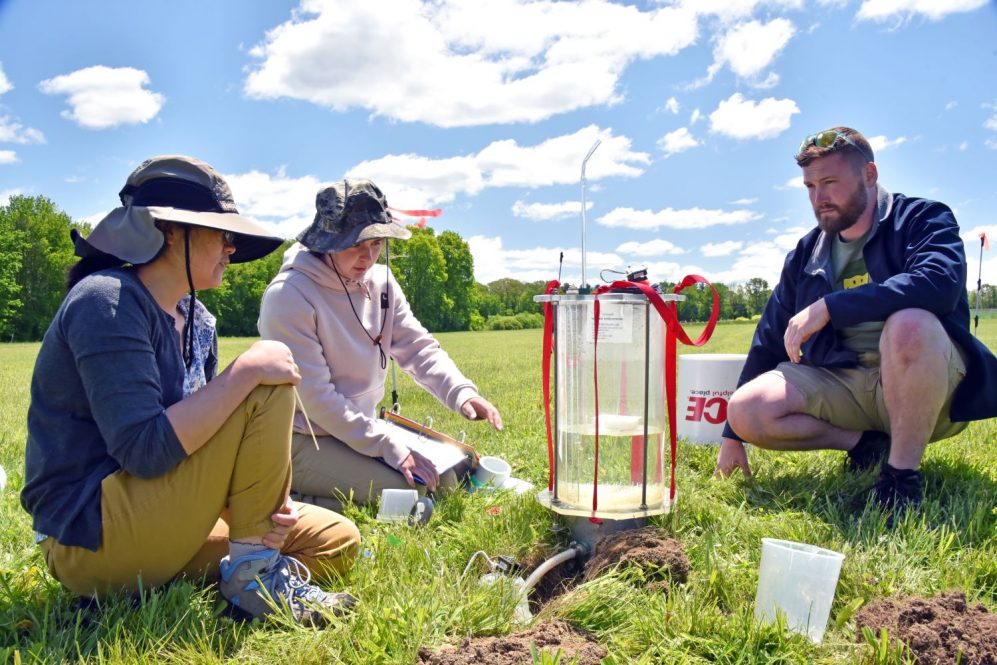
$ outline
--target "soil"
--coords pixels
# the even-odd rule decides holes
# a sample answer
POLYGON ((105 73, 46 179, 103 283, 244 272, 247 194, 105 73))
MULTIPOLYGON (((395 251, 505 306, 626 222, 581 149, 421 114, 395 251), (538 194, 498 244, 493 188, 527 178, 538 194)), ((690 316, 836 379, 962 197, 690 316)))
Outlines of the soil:
MULTIPOLYGON (((530 591, 529 598, 530 609, 534 613, 538 613, 545 604, 580 584, 582 579, 582 563, 576 559, 572 559, 552 569, 542 577, 534 588, 530 591)), ((525 578, 541 564, 553 554, 544 550, 536 550, 527 557, 523 564, 523 577, 525 578)))
POLYGON ((919 665, 959 662, 963 665, 997 665, 997 614, 991 613, 982 605, 968 606, 962 592, 952 592, 931 598, 901 597, 881 599, 868 604, 854 615, 859 630, 857 640, 862 640, 861 628, 868 626, 878 635, 881 628, 885 628, 891 638, 906 643, 919 665))
POLYGON ((605 538, 597 542, 594 553, 586 565, 584 579, 588 581, 598 576, 608 569, 618 566, 624 573, 624 578, 652 589, 666 590, 672 584, 681 584, 687 581, 690 566, 688 558, 678 541, 664 536, 657 527, 646 527, 641 529, 626 531, 605 538))
POLYGON ((608 655, 608 650, 597 643, 593 636, 562 621, 551 621, 537 626, 527 631, 500 637, 484 637, 464 639, 459 646, 445 645, 438 653, 426 648, 419 649, 419 662, 429 665, 477 665, 485 663, 489 665, 517 665, 534 662, 530 647, 534 644, 538 652, 547 652, 554 656, 559 649, 562 653, 561 662, 570 663, 576 658, 579 665, 597 665, 608 655))

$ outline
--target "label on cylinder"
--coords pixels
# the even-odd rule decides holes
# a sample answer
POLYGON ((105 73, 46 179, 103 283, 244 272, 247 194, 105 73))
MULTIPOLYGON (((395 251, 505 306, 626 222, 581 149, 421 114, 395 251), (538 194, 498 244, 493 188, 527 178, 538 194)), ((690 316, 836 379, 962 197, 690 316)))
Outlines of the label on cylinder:
MULTIPOLYGON (((600 344, 606 343, 613 344, 630 344, 632 340, 632 306, 624 305, 608 302, 600 302, 599 333, 598 340, 600 344)), ((588 313, 585 329, 585 343, 593 343, 595 330, 594 304, 589 304, 588 313)))

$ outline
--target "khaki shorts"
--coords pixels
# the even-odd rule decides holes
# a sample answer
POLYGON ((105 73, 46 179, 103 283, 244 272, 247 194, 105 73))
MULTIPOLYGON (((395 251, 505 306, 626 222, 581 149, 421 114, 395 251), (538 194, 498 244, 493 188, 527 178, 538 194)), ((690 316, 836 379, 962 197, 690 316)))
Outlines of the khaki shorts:
MULTIPOLYGON (((890 433, 891 427, 885 403, 880 366, 847 368, 821 368, 784 362, 771 371, 799 390, 806 400, 805 413, 844 429, 855 431, 875 430, 890 433)), ((950 342, 952 347, 947 372, 947 389, 946 398, 929 441, 936 441, 954 436, 964 430, 968 423, 949 421, 951 401, 956 388, 966 374, 965 358, 957 344, 950 342)))

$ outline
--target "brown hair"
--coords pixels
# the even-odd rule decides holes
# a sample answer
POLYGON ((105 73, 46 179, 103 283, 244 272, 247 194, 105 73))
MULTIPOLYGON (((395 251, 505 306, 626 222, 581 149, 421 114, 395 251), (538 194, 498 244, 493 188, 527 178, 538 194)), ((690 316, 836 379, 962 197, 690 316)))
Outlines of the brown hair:
POLYGON ((867 139, 858 131, 848 127, 838 126, 823 131, 828 132, 837 132, 840 136, 831 145, 824 147, 818 146, 810 137, 801 144, 801 149, 795 156, 795 160, 800 167, 805 167, 816 159, 835 153, 843 154, 858 172, 867 162, 874 162, 874 153, 867 139))

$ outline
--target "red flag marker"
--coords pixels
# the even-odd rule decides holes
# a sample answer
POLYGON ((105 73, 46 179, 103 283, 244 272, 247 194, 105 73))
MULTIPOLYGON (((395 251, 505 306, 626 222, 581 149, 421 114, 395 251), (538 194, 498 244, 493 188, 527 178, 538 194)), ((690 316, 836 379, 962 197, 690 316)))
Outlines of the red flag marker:
POLYGON ((990 244, 985 231, 980 234, 980 238, 982 242, 982 246, 988 251, 990 250, 990 244))

